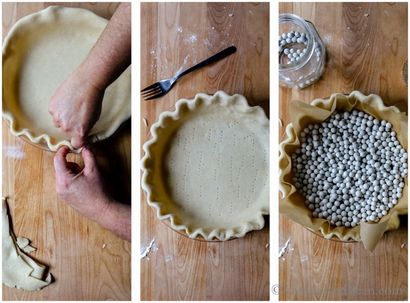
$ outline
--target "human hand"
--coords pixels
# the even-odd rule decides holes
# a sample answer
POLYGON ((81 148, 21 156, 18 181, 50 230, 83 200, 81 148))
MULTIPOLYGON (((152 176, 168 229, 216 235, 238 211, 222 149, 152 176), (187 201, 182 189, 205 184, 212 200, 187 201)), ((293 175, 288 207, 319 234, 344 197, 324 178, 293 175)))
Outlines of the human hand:
POLYGON ((77 163, 67 161, 66 157, 69 152, 69 148, 65 146, 58 150, 54 158, 54 164, 56 179, 56 189, 59 197, 76 210, 83 215, 95 221, 100 222, 109 208, 112 201, 105 191, 101 177, 96 164, 95 157, 89 149, 83 148, 81 153, 84 161, 84 166, 83 170, 77 163))
POLYGON ((53 122, 65 135, 69 137, 74 148, 79 148, 85 145, 87 135, 98 119, 101 113, 102 101, 105 89, 120 76, 123 71, 131 64, 131 3, 121 3, 114 14, 98 40, 89 53, 87 57, 68 79, 59 86, 52 97, 49 106, 49 111, 53 118, 53 122))
POLYGON ((63 133, 71 139, 71 143, 74 148, 81 148, 86 142, 86 138, 89 132, 99 118, 101 113, 102 101, 105 91, 94 84, 91 77, 87 77, 84 67, 80 66, 73 74, 58 87, 51 99, 49 106, 49 112, 52 116, 54 125, 63 133))

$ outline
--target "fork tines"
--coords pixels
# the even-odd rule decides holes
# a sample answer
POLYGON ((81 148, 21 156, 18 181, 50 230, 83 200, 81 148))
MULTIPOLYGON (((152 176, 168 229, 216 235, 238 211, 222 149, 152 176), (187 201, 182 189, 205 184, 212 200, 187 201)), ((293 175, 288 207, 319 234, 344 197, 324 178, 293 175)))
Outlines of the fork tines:
POLYGON ((164 92, 161 86, 160 87, 160 83, 157 82, 141 90, 141 94, 144 99, 147 100, 154 99, 164 95, 164 92))

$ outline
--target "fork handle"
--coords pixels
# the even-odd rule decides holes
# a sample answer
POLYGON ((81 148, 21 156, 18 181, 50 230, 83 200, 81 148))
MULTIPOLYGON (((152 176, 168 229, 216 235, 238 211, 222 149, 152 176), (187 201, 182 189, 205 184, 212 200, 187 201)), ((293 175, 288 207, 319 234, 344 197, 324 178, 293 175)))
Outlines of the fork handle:
POLYGON ((175 76, 176 80, 191 72, 210 64, 218 61, 236 52, 237 48, 235 46, 231 46, 227 48, 204 60, 193 66, 181 72, 175 76))

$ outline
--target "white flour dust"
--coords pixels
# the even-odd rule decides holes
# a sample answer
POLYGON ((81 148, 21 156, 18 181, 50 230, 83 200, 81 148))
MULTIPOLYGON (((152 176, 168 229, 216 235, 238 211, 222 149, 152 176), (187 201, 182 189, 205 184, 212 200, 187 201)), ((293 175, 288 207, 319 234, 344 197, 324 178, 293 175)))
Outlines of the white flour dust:
POLYGON ((185 56, 183 63, 184 66, 187 64, 190 57, 189 53, 187 56, 185 56))
POLYGON ((165 262, 167 263, 173 260, 173 256, 169 255, 168 255, 166 256, 165 257, 165 262))
POLYGON ((196 61, 194 62, 190 62, 190 60, 189 60, 191 56, 188 54, 189 55, 185 56, 183 63, 176 73, 174 74, 178 74, 185 70, 185 69, 189 67, 189 65, 192 65, 196 63, 196 61))
POLYGON ((323 37, 323 41, 325 45, 332 45, 333 41, 332 36, 330 35, 324 35, 323 37))
POLYGON ((3 152, 6 158, 18 159, 22 159, 25 157, 25 153, 22 151, 21 146, 11 146, 5 145, 7 146, 3 146, 3 152))
POLYGON ((194 43, 198 40, 197 35, 193 34, 191 35, 185 39, 186 41, 192 44, 194 43))
POLYGON ((208 39, 207 37, 204 41, 205 46, 210 50, 211 50, 213 46, 209 40, 208 39))
POLYGON ((149 246, 141 245, 140 252, 140 259, 144 259, 145 257, 148 261, 149 259, 148 255, 149 256, 152 252, 154 252, 158 251, 158 246, 156 245, 155 238, 153 238, 149 244, 147 245, 149 246))
POLYGON ((279 251, 279 258, 282 258, 284 255, 288 250, 289 245, 290 243, 290 239, 289 239, 285 242, 284 246, 281 247, 279 251))

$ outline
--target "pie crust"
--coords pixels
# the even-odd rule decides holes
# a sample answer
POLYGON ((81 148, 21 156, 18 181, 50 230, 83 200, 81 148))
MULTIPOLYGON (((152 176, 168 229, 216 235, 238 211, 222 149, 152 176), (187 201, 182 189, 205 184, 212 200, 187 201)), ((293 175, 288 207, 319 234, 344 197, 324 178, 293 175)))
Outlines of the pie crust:
POLYGON ((250 107, 244 97, 240 95, 231 96, 219 90, 215 95, 198 94, 192 100, 182 99, 175 104, 175 111, 161 113, 158 120, 151 128, 151 138, 142 146, 145 154, 142 160, 142 187, 146 194, 148 204, 155 209, 157 217, 161 220, 169 220, 171 227, 178 231, 185 231, 190 238, 201 237, 209 241, 216 239, 223 240, 242 237, 249 231, 262 229, 264 225, 263 215, 269 214, 269 121, 260 106, 250 107))
POLYGON ((363 222, 355 227, 335 226, 330 225, 326 219, 313 217, 311 212, 304 203, 305 199, 297 190, 292 181, 292 163, 291 156, 300 145, 299 132, 309 124, 325 121, 334 111, 351 111, 355 109, 365 112, 378 119, 389 121, 396 132, 401 145, 408 151, 407 137, 408 123, 407 115, 394 106, 387 106, 379 96, 372 94, 367 96, 358 91, 354 91, 347 95, 338 93, 332 94, 329 98, 313 100, 309 105, 299 101, 295 101, 290 104, 289 109, 291 121, 286 127, 286 132, 280 144, 279 169, 280 167, 279 186, 281 194, 279 201, 280 213, 316 233, 320 233, 324 238, 329 239, 335 238, 344 241, 362 241, 367 249, 373 250, 385 231, 397 229, 400 224, 399 215, 407 214, 408 210, 407 193, 408 182, 406 177, 402 196, 394 207, 377 223, 363 222))
MULTIPOLYGON (((51 6, 39 12, 24 17, 16 23, 5 38, 3 46, 3 118, 8 121, 11 132, 16 136, 21 136, 38 145, 45 147, 50 150, 55 151, 62 145, 66 145, 73 149, 69 141, 54 127, 51 116, 48 112, 48 105, 52 95, 56 89, 86 57, 104 29, 108 21, 87 10, 78 8, 70 8, 51 6)), ((90 140, 93 142, 107 138, 131 115, 131 73, 129 67, 117 80, 106 89, 100 118, 90 132, 90 140)))

